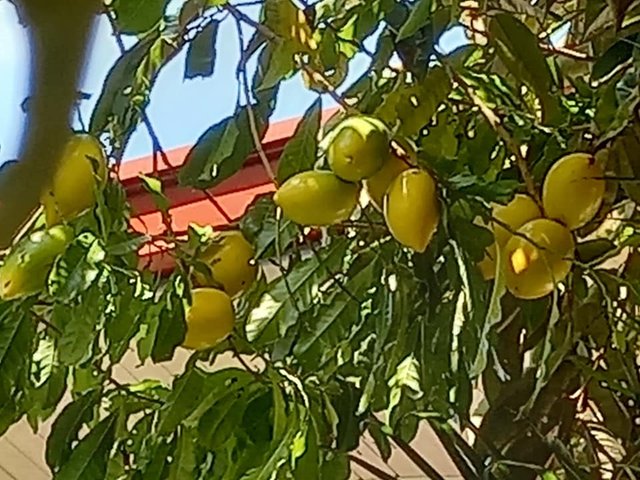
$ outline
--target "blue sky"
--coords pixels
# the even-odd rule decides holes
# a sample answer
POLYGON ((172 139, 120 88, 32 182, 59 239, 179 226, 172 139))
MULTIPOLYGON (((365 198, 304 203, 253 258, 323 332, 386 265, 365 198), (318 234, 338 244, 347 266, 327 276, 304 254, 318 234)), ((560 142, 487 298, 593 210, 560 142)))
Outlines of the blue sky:
MULTIPOLYGON (((218 35, 216 68, 213 76, 206 79, 183 80, 184 53, 177 57, 162 71, 155 85, 147 112, 164 148, 169 149, 193 143, 206 128, 233 112, 236 98, 235 68, 239 51, 234 22, 223 22, 218 35)), ((26 31, 18 24, 13 5, 5 0, 0 0, 0 64, 0 159, 0 163, 17 157, 20 146, 24 117, 20 105, 28 94, 29 58, 26 31)), ((98 97, 107 72, 120 53, 106 21, 102 19, 98 22, 94 41, 80 89, 93 97, 82 103, 82 116, 87 120, 98 97)), ((276 121, 300 115, 315 98, 316 94, 305 89, 298 75, 282 86, 272 121, 276 121)), ((145 128, 138 128, 125 151, 125 160, 151 153, 151 145, 145 128)), ((445 51, 450 50, 466 41, 461 28, 454 28, 443 36, 440 47, 445 51)), ((353 59, 345 86, 355 81, 368 65, 368 58, 362 53, 353 59)), ((370 38, 365 43, 369 49, 375 48, 375 38, 370 38)), ((324 102, 325 108, 332 104, 327 97, 324 102)))

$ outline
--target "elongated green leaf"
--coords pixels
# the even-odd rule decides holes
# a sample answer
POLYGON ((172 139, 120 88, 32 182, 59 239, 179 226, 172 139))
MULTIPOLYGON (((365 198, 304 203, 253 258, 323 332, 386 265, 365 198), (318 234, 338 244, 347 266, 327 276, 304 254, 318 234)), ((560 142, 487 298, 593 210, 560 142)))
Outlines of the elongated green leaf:
POLYGON ((118 59, 109 71, 92 115, 89 128, 90 132, 97 134, 105 130, 114 117, 119 118, 123 117, 130 105, 131 100, 130 96, 135 74, 144 59, 148 54, 157 36, 147 36, 138 42, 118 59))
POLYGON ((494 15, 489 23, 489 37, 494 43, 500 58, 517 80, 523 81, 532 89, 542 102, 545 121, 557 121, 558 107, 556 100, 552 95, 554 84, 550 69, 543 55, 536 38, 529 28, 513 16, 504 12, 494 15))
POLYGON ((91 353, 91 346, 98 332, 97 326, 101 325, 104 312, 104 295, 98 288, 93 288, 88 295, 82 298, 81 302, 68 309, 57 308, 55 312, 59 322, 63 322, 62 333, 59 346, 59 357, 61 364, 70 366, 76 365, 91 353))
POLYGON ((22 374, 32 350, 33 340, 35 333, 35 320, 30 313, 22 309, 14 309, 8 304, 0 305, 0 383, 11 383, 22 374))
POLYGON ((110 453, 113 447, 115 428, 118 417, 115 413, 104 419, 93 428, 89 432, 78 444, 73 450, 68 461, 63 464, 60 470, 54 477, 55 480, 84 480, 89 478, 96 479, 105 477, 107 470, 107 464, 110 453))
POLYGON ((427 24, 431 16, 432 0, 419 0, 410 10, 409 16, 398 32, 396 41, 400 41, 412 36, 420 29, 427 24))
POLYGON ((338 271, 346 249, 346 242, 336 241, 327 249, 323 249, 318 252, 319 259, 313 256, 306 260, 298 263, 285 277, 277 279, 272 282, 268 292, 263 295, 260 305, 250 314, 245 327, 248 339, 253 341, 260 337, 264 330, 272 321, 276 321, 280 335, 284 335, 287 331, 297 320, 297 312, 305 310, 310 306, 312 288, 319 285, 321 279, 330 276, 327 272, 334 272, 338 271))
POLYGON ((47 463, 53 471, 57 471, 60 467, 66 463, 71 453, 71 444, 77 438, 79 430, 83 424, 90 420, 93 411, 99 398, 99 392, 91 392, 91 393, 81 396, 71 403, 67 405, 53 423, 50 435, 47 440, 46 454, 45 455, 47 463))
MULTIPOLYGON (((254 149, 254 141, 251 131, 248 109, 244 106, 232 116, 226 118, 209 128, 197 141, 195 145, 188 154, 186 161, 179 174, 179 180, 181 184, 202 188, 208 188, 216 185, 233 175, 242 167, 249 155, 254 149)), ((266 130, 265 120, 257 117, 259 140, 261 140, 266 130)))
POLYGON ((191 79, 199 77, 208 77, 213 74, 216 60, 216 45, 219 23, 218 21, 211 21, 202 29, 198 31, 196 35, 190 43, 187 51, 184 75, 184 79, 191 79))
POLYGON ((116 19, 121 32, 127 34, 136 34, 148 31, 156 25, 161 19, 169 0, 114 0, 112 7, 116 15, 116 19))
POLYGON ((204 373, 194 367, 175 381, 172 393, 161 410, 160 415, 160 420, 158 426, 158 433, 162 435, 168 434, 174 431, 180 422, 190 415, 200 402, 204 387, 206 383, 204 373))
POLYGON ((178 441, 177 451, 174 456, 169 475, 168 480, 180 480, 194 478, 196 474, 196 451, 195 453, 197 439, 189 429, 182 429, 179 436, 178 441))
POLYGON ((270 193, 268 195, 257 197, 253 204, 249 207, 240 222, 240 228, 247 239, 253 244, 255 251, 255 258, 262 259, 273 257, 277 255, 278 250, 282 253, 288 248, 299 232, 298 228, 290 221, 285 218, 277 219, 277 208, 270 193), (279 247, 276 249, 276 240, 279 240, 279 247))
POLYGON ((285 146, 278 163, 277 179, 280 184, 290 177, 300 172, 311 169, 317 160, 318 144, 318 136, 320 129, 320 125, 322 106, 321 96, 306 110, 302 119, 296 128, 293 137, 289 140, 285 146))
POLYGON ((307 319, 302 329, 300 338, 294 348, 294 354, 300 356, 305 354, 317 342, 324 343, 324 347, 335 346, 339 341, 349 338, 349 330, 358 323, 360 314, 360 303, 365 292, 378 280, 379 266, 376 258, 372 255, 360 257, 354 267, 350 269, 343 289, 337 289, 336 294, 327 303, 323 305, 307 319))

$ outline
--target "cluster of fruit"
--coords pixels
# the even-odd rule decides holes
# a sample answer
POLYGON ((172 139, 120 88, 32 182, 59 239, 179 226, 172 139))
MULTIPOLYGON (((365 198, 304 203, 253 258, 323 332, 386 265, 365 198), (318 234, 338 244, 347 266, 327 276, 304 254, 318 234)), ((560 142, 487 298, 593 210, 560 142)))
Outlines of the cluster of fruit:
POLYGON ((42 195, 41 202, 45 215, 46 229, 33 233, 16 244, 11 251, 0 268, 0 299, 9 300, 32 294, 44 288, 47 277, 56 259, 63 254, 73 239, 73 230, 64 223, 89 208, 95 205, 98 189, 107 179, 107 163, 105 154, 99 142, 92 136, 85 134, 74 134, 65 147, 50 185, 42 195))
MULTIPOLYGON (((98 140, 88 134, 73 134, 65 148, 50 186, 42 196, 41 202, 44 210, 46 228, 33 233, 16 244, 0 266, 0 300, 11 300, 21 298, 42 291, 56 259, 62 255, 73 240, 74 232, 68 222, 96 204, 97 196, 107 177, 107 163, 105 154, 98 140)), ((197 349, 209 348, 232 332, 235 319, 231 298, 249 287, 256 277, 258 268, 253 264, 254 250, 239 231, 219 232, 209 246, 203 251, 198 260, 205 267, 191 276, 195 287, 192 292, 192 302, 186 313, 187 329, 183 347, 197 349)))
POLYGON ((390 147, 390 134, 388 128, 378 119, 365 116, 353 116, 342 121, 330 134, 330 141, 325 153, 331 170, 310 170, 291 176, 275 193, 274 200, 287 218, 301 225, 324 226, 342 222, 350 217, 358 204, 361 188, 363 184, 373 204, 383 210, 387 225, 391 233, 398 242, 420 252, 425 250, 437 228, 440 216, 436 182, 426 170, 418 168, 393 153, 390 147))
POLYGON ((516 195, 508 205, 494 205, 492 209, 492 220, 489 226, 493 233, 495 242, 489 247, 484 258, 478 265, 485 279, 492 279, 499 267, 496 263, 497 256, 505 260, 497 263, 503 267, 507 289, 515 296, 524 299, 536 299, 549 294, 570 273, 575 251, 575 242, 571 231, 580 228, 594 218, 600 208, 605 193, 604 166, 592 155, 584 153, 573 153, 560 158, 551 168, 544 179, 542 193, 542 209, 531 197, 522 194, 516 195))
POLYGON ((232 332, 235 321, 232 298, 249 288, 256 278, 258 269, 253 260, 255 251, 239 230, 217 232, 211 244, 196 259, 204 268, 195 270, 191 278, 193 286, 191 306, 186 311, 186 335, 182 347, 198 350, 210 348, 226 337, 232 332))

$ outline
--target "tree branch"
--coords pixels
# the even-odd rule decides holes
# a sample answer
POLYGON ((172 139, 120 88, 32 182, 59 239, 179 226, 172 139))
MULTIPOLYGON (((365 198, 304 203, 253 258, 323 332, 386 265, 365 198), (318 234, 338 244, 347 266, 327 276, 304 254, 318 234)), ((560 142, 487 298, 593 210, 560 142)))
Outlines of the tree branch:
POLYGON ((348 456, 351 462, 352 461, 372 474, 376 477, 381 480, 396 480, 400 477, 391 475, 387 473, 363 459, 352 454, 348 456))

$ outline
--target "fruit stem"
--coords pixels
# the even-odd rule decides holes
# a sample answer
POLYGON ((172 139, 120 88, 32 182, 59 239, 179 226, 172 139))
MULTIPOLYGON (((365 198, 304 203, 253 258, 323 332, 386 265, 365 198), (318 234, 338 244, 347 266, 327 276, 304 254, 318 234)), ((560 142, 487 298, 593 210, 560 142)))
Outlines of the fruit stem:
MULTIPOLYGON (((243 59, 238 66, 238 74, 242 76, 241 81, 245 98, 250 130, 254 145, 265 170, 272 183, 277 187, 278 183, 275 175, 268 158, 263 148, 261 139, 258 130, 255 114, 252 103, 246 66, 246 63, 243 59)), ((236 22, 237 32, 240 50, 240 58, 245 59, 244 52, 245 46, 244 35, 242 29, 242 21, 244 20, 236 9, 231 9, 230 12, 233 16, 236 22)))

